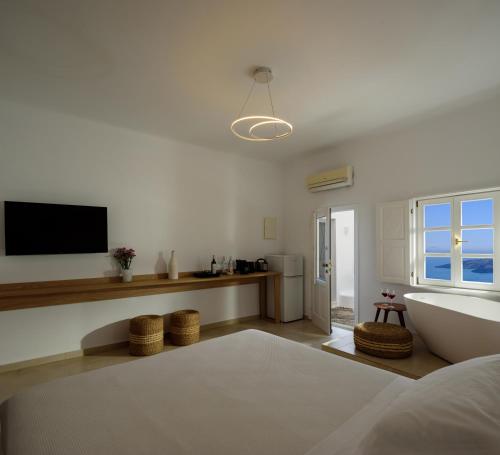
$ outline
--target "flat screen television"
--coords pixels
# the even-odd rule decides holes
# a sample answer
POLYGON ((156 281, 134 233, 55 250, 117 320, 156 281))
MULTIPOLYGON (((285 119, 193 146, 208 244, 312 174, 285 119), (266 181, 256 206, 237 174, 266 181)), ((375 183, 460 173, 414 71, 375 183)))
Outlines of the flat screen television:
POLYGON ((5 243, 6 255, 34 255, 57 254, 90 253, 108 252, 107 218, 107 208, 87 206, 5 201, 4 205, 5 225, 5 243))

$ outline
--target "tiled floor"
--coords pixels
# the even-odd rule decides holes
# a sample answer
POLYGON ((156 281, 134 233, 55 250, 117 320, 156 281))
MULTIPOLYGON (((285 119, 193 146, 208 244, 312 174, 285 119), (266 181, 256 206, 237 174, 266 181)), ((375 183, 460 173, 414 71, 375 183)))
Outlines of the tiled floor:
MULTIPOLYGON (((57 361, 42 365, 29 367, 0 374, 0 402, 7 398, 15 392, 27 387, 54 379, 117 364, 136 360, 138 358, 129 356, 127 346, 107 351, 75 358, 57 361)), ((204 340, 232 333, 251 328, 259 329, 320 349, 322 344, 331 338, 323 333, 307 320, 278 325, 271 322, 256 319, 249 321, 210 329, 202 331, 201 339, 204 340)), ((165 350, 177 349, 178 348, 167 343, 165 350)))
POLYGON ((363 363, 387 370, 413 379, 417 379, 435 370, 449 365, 448 362, 436 356, 429 352, 422 341, 418 336, 414 336, 414 348, 411 356, 404 359, 383 359, 366 354, 356 349, 354 343, 352 331, 335 327, 333 330, 333 337, 322 345, 322 350, 338 355, 363 363))
MULTIPOLYGON (((314 326, 311 321, 305 320, 283 324, 275 324, 271 322, 256 319, 250 321, 209 329, 202 331, 201 339, 204 340, 252 328, 258 329, 284 337, 318 349, 322 349, 397 372, 401 374, 417 376, 422 375, 442 366, 444 361, 427 352, 422 351, 422 347, 417 348, 416 355, 409 359, 401 360, 383 361, 379 358, 372 362, 370 356, 362 355, 355 352, 352 343, 352 332, 335 327, 332 336, 327 336, 314 326)), ((124 347, 100 353, 50 363, 38 366, 33 366, 0 374, 0 402, 21 389, 50 380, 125 362, 133 361, 137 359, 128 355, 128 349, 124 347)), ((177 349, 177 347, 167 344, 165 350, 177 349)))

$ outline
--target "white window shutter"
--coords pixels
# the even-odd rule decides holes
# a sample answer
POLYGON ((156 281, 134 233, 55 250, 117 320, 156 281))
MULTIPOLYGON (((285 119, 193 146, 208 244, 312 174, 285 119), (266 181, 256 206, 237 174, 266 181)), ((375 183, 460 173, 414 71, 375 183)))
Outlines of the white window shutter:
POLYGON ((410 201, 407 200, 378 204, 377 209, 377 231, 376 235, 377 239, 377 266, 379 279, 384 282, 391 283, 410 284, 410 235, 409 231, 410 219, 410 201))

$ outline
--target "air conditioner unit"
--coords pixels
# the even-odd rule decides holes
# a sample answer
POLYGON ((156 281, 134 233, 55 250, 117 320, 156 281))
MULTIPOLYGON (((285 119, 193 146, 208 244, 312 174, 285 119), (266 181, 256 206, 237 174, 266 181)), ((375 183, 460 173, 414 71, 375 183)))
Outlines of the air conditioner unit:
POLYGON ((345 167, 332 170, 308 177, 306 181, 308 189, 312 192, 316 192, 339 188, 341 187, 350 186, 353 184, 353 170, 352 166, 345 166, 345 167))

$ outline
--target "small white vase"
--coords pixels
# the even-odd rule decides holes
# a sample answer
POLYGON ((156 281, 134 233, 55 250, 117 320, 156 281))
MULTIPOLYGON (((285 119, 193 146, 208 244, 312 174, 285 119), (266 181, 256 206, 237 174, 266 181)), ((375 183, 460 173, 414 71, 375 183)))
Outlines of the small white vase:
POLYGON ((122 269, 122 281, 125 282, 131 282, 133 278, 133 273, 131 269, 122 269))
POLYGON ((175 254, 175 250, 171 250, 171 256, 169 261, 168 270, 168 278, 173 280, 177 280, 178 278, 178 268, 177 259, 175 254))

